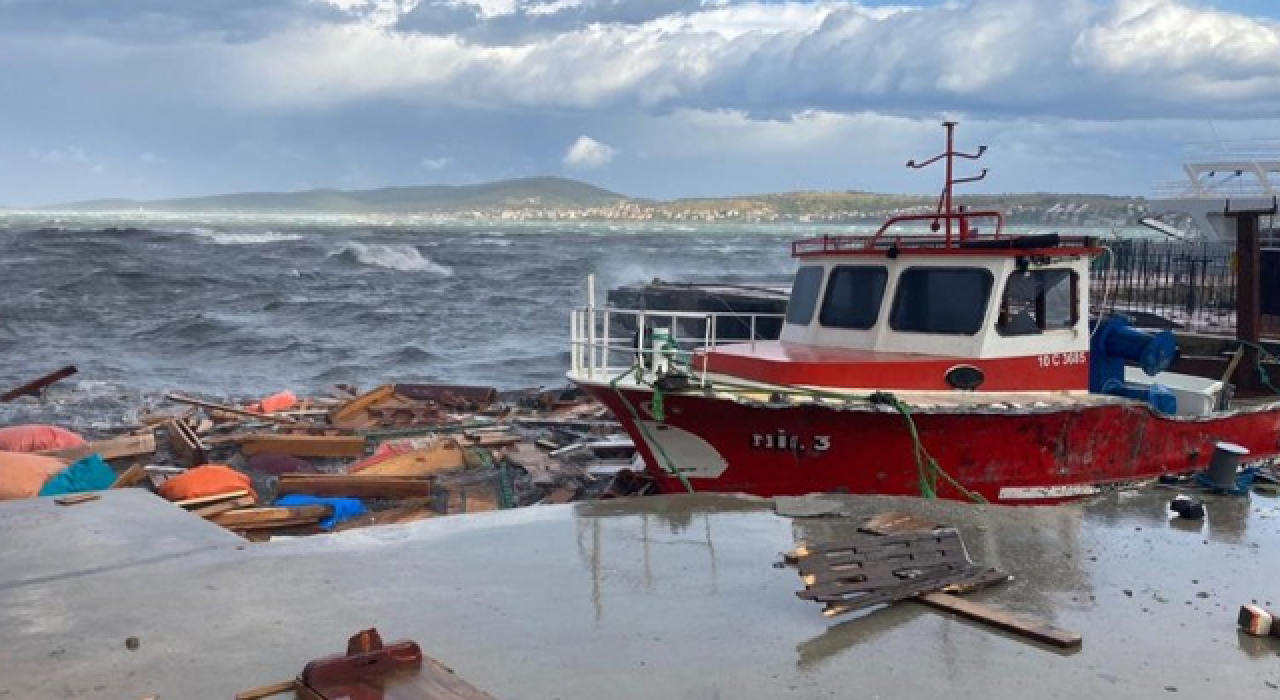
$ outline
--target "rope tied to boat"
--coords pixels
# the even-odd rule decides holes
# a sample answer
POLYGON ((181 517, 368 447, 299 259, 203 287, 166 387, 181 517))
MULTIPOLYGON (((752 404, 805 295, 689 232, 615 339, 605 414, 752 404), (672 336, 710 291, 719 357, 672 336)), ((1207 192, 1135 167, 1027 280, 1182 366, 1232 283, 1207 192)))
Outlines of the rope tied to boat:
POLYGON ((644 438, 660 458, 658 466, 664 471, 677 477, 687 493, 694 493, 694 489, 686 476, 673 462, 660 442, 654 439, 631 402, 618 387, 619 382, 628 377, 634 375, 637 383, 650 387, 654 395, 650 412, 656 422, 663 422, 662 405, 660 389, 653 384, 645 384, 642 379, 643 367, 638 361, 631 369, 614 377, 609 384, 611 389, 627 409, 644 438))
POLYGON ((892 394, 885 392, 877 392, 868 397, 868 402, 892 407, 902 416, 913 444, 913 451, 918 473, 918 488, 922 497, 936 500, 939 477, 971 501, 977 503, 987 503, 986 499, 980 494, 966 488, 944 470, 925 447, 920 437, 918 428, 908 405, 892 394))

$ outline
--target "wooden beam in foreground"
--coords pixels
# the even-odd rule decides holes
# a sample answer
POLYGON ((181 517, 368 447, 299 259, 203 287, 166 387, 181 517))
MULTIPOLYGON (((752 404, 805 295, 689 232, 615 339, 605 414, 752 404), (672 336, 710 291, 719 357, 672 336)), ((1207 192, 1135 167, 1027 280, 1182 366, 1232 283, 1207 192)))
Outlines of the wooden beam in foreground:
POLYGON ((1016 615, 946 593, 937 592, 919 596, 914 599, 933 608, 948 612, 1062 649, 1075 649, 1082 647, 1082 638, 1079 634, 1061 629, 1046 622, 1016 615))
POLYGON ((241 451, 248 456, 265 453, 283 454, 300 457, 362 457, 366 450, 366 439, 362 436, 258 435, 241 441, 241 451))

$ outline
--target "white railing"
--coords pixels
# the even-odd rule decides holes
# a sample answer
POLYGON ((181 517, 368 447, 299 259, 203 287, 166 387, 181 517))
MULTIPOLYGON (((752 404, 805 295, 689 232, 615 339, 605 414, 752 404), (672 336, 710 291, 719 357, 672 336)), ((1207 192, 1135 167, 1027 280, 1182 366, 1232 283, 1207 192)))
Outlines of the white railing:
MULTIPOLYGON (((713 351, 716 346, 731 343, 750 343, 753 347, 757 341, 775 339, 783 319, 783 314, 627 310, 608 308, 582 308, 571 311, 571 370, 575 376, 598 380, 610 380, 637 367, 648 376, 658 376, 679 368, 692 368, 694 354, 713 351)), ((700 384, 705 386, 707 370, 705 364, 696 373, 700 384)))

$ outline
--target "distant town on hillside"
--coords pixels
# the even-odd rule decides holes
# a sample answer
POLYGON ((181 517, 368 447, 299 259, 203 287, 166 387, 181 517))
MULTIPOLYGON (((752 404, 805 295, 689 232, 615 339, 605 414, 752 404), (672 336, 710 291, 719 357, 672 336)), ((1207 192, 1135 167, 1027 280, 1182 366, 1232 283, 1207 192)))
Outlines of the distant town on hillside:
MULTIPOLYGON (((701 222, 822 222, 839 223, 879 221, 890 215, 931 212, 937 207, 937 196, 882 194, 855 191, 782 193, 663 201, 633 198, 576 180, 554 177, 536 177, 473 185, 392 187, 368 190, 321 189, 287 193, 245 193, 150 201, 114 199, 73 202, 40 208, 49 211, 114 212, 360 215, 396 217, 414 216, 493 220, 599 220, 701 222)), ((1144 198, 1081 194, 1032 193, 958 197, 957 202, 973 209, 998 209, 1011 224, 1131 226, 1149 212, 1144 198)))

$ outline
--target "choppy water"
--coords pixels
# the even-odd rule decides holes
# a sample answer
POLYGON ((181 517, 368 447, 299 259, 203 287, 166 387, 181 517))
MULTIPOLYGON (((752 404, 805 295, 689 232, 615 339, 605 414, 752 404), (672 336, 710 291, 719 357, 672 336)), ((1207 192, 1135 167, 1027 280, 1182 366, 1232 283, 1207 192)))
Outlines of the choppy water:
POLYGON ((568 361, 568 311, 585 302, 585 277, 597 273, 599 288, 654 279, 786 282, 794 265, 787 255, 787 241, 814 228, 741 226, 457 224, 379 226, 351 223, 210 221, 118 222, 0 218, 0 387, 10 387, 63 365, 76 364, 81 372, 71 383, 86 392, 178 389, 220 395, 255 395, 283 388, 306 392, 344 381, 366 387, 390 381, 439 381, 489 384, 506 388, 561 385, 568 361))

